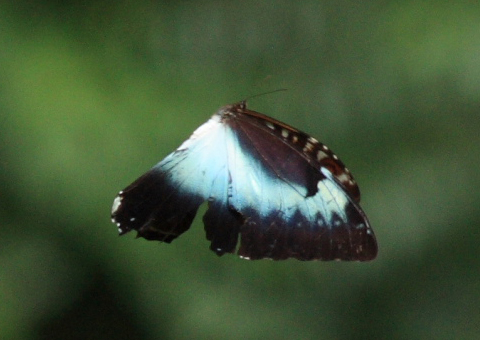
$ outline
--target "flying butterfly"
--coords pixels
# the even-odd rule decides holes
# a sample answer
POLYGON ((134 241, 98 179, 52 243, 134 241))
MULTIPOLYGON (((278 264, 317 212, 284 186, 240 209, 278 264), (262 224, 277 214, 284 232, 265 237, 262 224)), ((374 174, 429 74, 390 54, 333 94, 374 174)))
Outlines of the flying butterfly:
POLYGON ((300 260, 331 260, 366 261, 374 259, 377 254, 377 243, 367 217, 359 205, 360 195, 359 189, 351 173, 329 148, 312 137, 284 123, 263 114, 247 109, 246 100, 235 104, 222 107, 207 122, 202 125, 176 150, 118 194, 114 201, 111 214, 112 220, 117 225, 120 235, 135 229, 139 237, 169 243, 189 229, 199 207, 203 202, 208 201, 208 208, 203 218, 207 239, 211 242, 210 247, 217 255, 236 252, 240 257, 252 260, 266 258, 277 260, 292 258, 300 260))

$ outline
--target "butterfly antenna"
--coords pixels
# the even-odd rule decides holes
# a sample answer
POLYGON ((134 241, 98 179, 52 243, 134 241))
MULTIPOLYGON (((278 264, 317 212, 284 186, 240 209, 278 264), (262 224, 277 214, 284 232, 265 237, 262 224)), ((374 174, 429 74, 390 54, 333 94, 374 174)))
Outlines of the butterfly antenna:
POLYGON ((283 88, 279 89, 277 89, 275 90, 262 93, 253 95, 242 100, 242 102, 246 102, 246 101, 251 99, 254 98, 261 96, 278 92, 286 91, 289 89, 283 88))

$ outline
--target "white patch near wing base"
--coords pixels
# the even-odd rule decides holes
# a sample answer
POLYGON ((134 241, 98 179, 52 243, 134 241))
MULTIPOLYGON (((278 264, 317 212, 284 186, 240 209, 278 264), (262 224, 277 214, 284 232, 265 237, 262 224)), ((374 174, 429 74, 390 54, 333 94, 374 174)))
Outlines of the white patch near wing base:
POLYGON ((172 182, 179 190, 200 196, 206 200, 210 197, 224 197, 227 191, 226 180, 228 180, 228 174, 226 166, 226 161, 227 157, 225 144, 227 127, 221 121, 219 115, 214 115, 211 119, 201 126, 175 151, 169 155, 155 167, 169 176, 172 182))
POLYGON ((280 215, 284 221, 289 222, 298 212, 308 220, 311 225, 316 225, 319 213, 329 226, 338 223, 338 217, 347 224, 346 208, 349 203, 349 197, 335 181, 332 174, 328 171, 322 172, 326 178, 317 183, 318 191, 314 196, 307 197, 307 189, 292 182, 287 183, 284 179, 275 176, 271 170, 267 171, 264 164, 256 158, 247 154, 241 149, 235 136, 228 139, 228 167, 231 174, 233 183, 231 203, 237 210, 241 212, 248 208, 257 210, 260 215, 265 217, 274 214, 280 215))
POLYGON ((214 115, 211 119, 201 126, 174 152, 168 156, 156 166, 161 171, 169 176, 172 182, 179 190, 200 196, 205 199, 229 200, 229 204, 240 212, 250 209, 255 209, 260 216, 266 217, 275 214, 287 223, 298 213, 302 214, 310 224, 316 225, 319 213, 328 225, 335 225, 335 218, 339 218, 344 222, 348 222, 345 209, 349 203, 349 198, 342 188, 338 185, 329 171, 322 168, 322 172, 326 178, 317 183, 318 190, 316 194, 308 197, 306 188, 280 178, 276 177, 270 169, 266 169, 265 164, 253 155, 248 154, 240 145, 236 134, 229 125, 222 122, 220 116, 214 115), (229 181, 231 177, 231 188, 229 188, 229 181))

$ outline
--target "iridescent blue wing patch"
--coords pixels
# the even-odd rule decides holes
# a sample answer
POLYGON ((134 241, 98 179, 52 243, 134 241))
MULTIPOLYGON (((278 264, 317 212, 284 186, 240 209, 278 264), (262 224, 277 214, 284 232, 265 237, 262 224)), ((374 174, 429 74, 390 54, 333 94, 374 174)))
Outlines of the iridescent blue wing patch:
POLYGON ((237 252, 240 257, 251 259, 270 258, 276 260, 291 258, 302 260, 348 260, 365 261, 375 259, 377 252, 376 240, 367 218, 359 205, 360 193, 357 185, 350 172, 330 149, 308 135, 284 123, 246 108, 245 102, 222 107, 210 120, 201 126, 175 151, 117 195, 112 208, 112 221, 117 224, 121 235, 135 229, 140 237, 169 243, 189 228, 202 202, 208 201, 208 209, 203 218, 207 237, 211 244, 210 248, 219 255, 237 252))

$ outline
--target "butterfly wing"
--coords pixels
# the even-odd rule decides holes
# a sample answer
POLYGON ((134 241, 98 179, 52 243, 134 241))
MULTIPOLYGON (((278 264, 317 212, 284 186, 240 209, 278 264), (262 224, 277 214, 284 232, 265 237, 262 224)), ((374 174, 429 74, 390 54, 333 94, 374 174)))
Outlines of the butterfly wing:
POLYGON ((125 189, 119 193, 115 200, 112 210, 112 221, 117 224, 120 234, 124 234, 132 230, 137 230, 138 236, 151 240, 157 240, 169 243, 189 228, 200 205, 211 196, 220 196, 228 190, 225 185, 226 157, 222 146, 225 142, 225 127, 220 122, 218 116, 213 116, 209 121, 200 127, 176 150, 125 189), (218 152, 212 154, 212 148, 218 152))
MULTIPOLYGON (((290 133, 299 133, 294 131, 286 133, 285 126, 262 120, 257 121, 248 116, 237 115, 237 119, 228 121, 235 133, 235 141, 228 152, 230 173, 232 178, 232 194, 229 198, 230 205, 244 217, 245 223, 240 227, 241 241, 238 255, 252 259, 269 258, 278 260, 291 257, 303 260, 370 260, 376 256, 377 250, 375 238, 365 215, 354 199, 332 172, 325 167, 315 167, 313 162, 305 159, 307 149, 297 145, 292 145, 290 133)), ((297 143, 301 143, 302 136, 297 135, 297 143)), ((318 142, 318 148, 323 148, 318 142)))
POLYGON ((232 107, 238 112, 238 117, 247 124, 257 126, 260 130, 255 134, 265 137, 272 135, 276 140, 281 141, 289 146, 289 153, 295 152, 301 155, 307 163, 317 169, 323 167, 327 168, 342 185, 351 197, 358 202, 360 201, 360 192, 357 184, 350 171, 336 155, 326 146, 307 134, 285 123, 281 122, 261 113, 246 109, 246 103, 240 103, 232 107))
POLYGON ((351 175, 331 152, 307 135, 264 115, 246 110, 244 102, 221 109, 174 152, 120 193, 115 200, 112 210, 112 220, 118 225, 120 235, 135 229, 140 237, 169 243, 189 228, 200 205, 208 199, 208 209, 203 219, 207 237, 211 242, 210 248, 219 255, 236 252, 239 234, 241 239, 238 255, 249 259, 271 258, 277 260, 293 257, 302 260, 370 260, 376 256, 376 242, 366 216, 356 202, 359 198, 358 188, 351 175), (311 153, 321 154, 322 158, 311 157, 311 153))

